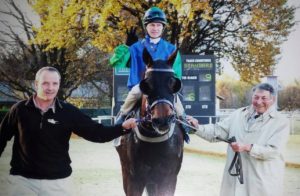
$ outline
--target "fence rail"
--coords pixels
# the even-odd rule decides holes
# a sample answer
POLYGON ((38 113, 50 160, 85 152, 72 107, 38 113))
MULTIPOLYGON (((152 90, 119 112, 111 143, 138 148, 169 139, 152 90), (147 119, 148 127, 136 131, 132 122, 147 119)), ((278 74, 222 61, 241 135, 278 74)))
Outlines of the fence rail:
MULTIPOLYGON (((300 110, 296 110, 296 111, 289 112, 285 111, 281 111, 280 113, 287 117, 289 119, 290 123, 290 134, 294 135, 295 134, 300 135, 300 110)), ((234 109, 220 109, 217 114, 217 120, 220 120, 227 117, 229 115, 234 111, 236 110, 234 109)))

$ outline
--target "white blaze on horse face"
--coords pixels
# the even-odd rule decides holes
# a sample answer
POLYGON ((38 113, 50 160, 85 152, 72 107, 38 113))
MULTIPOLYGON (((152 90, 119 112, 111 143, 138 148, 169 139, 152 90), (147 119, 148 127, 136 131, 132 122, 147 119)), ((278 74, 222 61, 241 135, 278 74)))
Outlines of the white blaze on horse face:
POLYGON ((161 103, 157 103, 159 104, 155 105, 151 111, 152 117, 155 118, 168 117, 166 116, 172 115, 172 111, 173 113, 171 106, 169 104, 161 103))

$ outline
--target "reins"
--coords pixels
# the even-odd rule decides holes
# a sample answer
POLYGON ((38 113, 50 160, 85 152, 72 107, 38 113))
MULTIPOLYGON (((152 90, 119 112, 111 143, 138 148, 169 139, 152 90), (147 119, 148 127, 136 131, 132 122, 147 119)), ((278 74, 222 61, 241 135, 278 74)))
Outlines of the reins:
POLYGON ((177 116, 176 118, 176 121, 188 127, 194 129, 192 130, 197 130, 197 128, 196 127, 184 122, 185 121, 180 120, 177 116))
MULTIPOLYGON (((237 176, 240 183, 241 184, 245 183, 244 182, 243 176, 242 161, 241 157, 240 152, 235 152, 234 158, 233 159, 228 170, 229 174, 232 176, 237 176), (234 166, 236 171, 237 172, 233 173, 234 166)), ((215 137, 217 138, 215 139, 231 144, 229 143, 236 142, 236 138, 234 137, 230 138, 227 140, 223 139, 219 137, 215 137)), ((182 124, 195 130, 197 130, 197 128, 177 118, 176 117, 176 121, 182 124)))
MULTIPOLYGON (((233 159, 228 170, 228 171, 231 176, 237 176, 238 179, 241 185, 242 184, 244 183, 243 177, 242 162, 242 161, 241 157, 240 152, 235 152, 234 158, 233 159), (234 166, 236 171, 237 172, 233 173, 233 170, 234 166)), ((228 139, 228 140, 220 138, 221 137, 216 137, 216 139, 227 143, 230 144, 233 142, 236 142, 236 139, 233 135, 233 137, 228 139)))

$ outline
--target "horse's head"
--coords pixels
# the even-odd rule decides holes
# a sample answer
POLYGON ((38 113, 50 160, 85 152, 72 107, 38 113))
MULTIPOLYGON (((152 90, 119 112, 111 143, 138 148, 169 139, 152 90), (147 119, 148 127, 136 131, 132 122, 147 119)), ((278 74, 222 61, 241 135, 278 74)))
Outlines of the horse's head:
POLYGON ((146 72, 145 79, 140 82, 140 88, 143 94, 147 95, 148 105, 148 111, 151 115, 152 126, 158 134, 164 134, 168 131, 171 124, 175 120, 174 101, 174 94, 178 92, 181 88, 181 81, 177 78, 175 78, 174 73, 172 66, 176 58, 177 50, 166 60, 158 60, 154 61, 148 51, 144 48, 143 55, 143 59, 147 67, 146 72))

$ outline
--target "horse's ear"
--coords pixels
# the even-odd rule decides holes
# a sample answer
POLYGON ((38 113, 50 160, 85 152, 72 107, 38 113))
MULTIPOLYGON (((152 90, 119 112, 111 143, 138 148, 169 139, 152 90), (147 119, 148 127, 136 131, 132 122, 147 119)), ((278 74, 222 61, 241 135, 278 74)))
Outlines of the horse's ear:
POLYGON ((182 83, 181 82, 178 78, 173 77, 171 78, 170 78, 168 82, 168 86, 172 93, 178 93, 176 92, 180 91, 181 87, 182 87, 182 83))
POLYGON ((177 49, 168 57, 167 64, 170 65, 172 68, 173 66, 173 65, 176 59, 178 51, 178 49, 177 49))
POLYGON ((143 79, 139 84, 140 89, 143 94, 148 95, 150 94, 151 86, 150 86, 147 78, 145 79, 143 79))
POLYGON ((146 48, 144 48, 143 51, 143 60, 145 64, 147 67, 147 68, 152 67, 153 63, 153 61, 152 57, 146 48))

